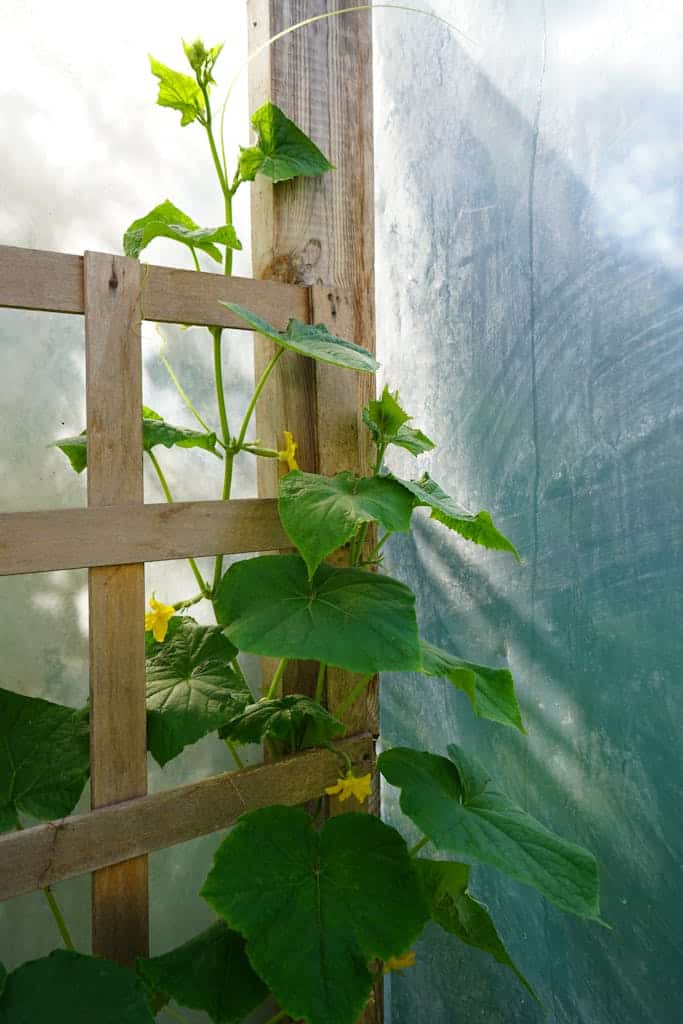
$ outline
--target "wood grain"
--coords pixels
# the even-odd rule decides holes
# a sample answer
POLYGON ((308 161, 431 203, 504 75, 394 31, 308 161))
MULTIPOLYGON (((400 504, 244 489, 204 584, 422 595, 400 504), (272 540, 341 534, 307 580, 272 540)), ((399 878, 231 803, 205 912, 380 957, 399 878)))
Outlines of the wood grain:
POLYGON ((236 499, 229 502, 214 501, 165 503, 0 514, 0 576, 78 568, 178 559, 187 557, 267 551, 292 547, 281 526, 275 500, 236 499))
MULTIPOLYGON (((139 263, 143 268, 141 283, 140 312, 143 320, 199 325, 215 325, 247 330, 243 321, 220 304, 219 300, 237 302, 269 320, 280 329, 285 328, 290 317, 306 321, 308 314, 308 298, 304 289, 278 281, 265 282, 236 277, 226 278, 222 275, 196 272, 139 263)), ((0 307, 68 313, 84 313, 83 257, 66 254, 0 245, 0 307)))
MULTIPOLYGON (((0 836, 0 901, 82 874, 120 862, 137 863, 147 854, 228 827, 245 811, 274 804, 297 805, 318 796, 336 780, 339 759, 332 751, 319 749, 237 772, 228 772, 180 787, 110 805, 86 814, 0 836)), ((373 758, 373 742, 370 736, 357 736, 335 744, 350 757, 358 772, 370 770, 373 758)))
MULTIPOLYGON (((136 260, 86 252, 84 259, 86 386, 86 422, 88 434, 88 506, 141 505, 144 499, 142 457, 142 373, 140 315, 142 268, 136 260)), ((146 794, 147 783, 144 621, 144 565, 138 564, 92 568, 89 572, 91 800, 93 809, 146 794)), ((146 860, 140 859, 94 872, 92 888, 92 952, 129 965, 148 952, 148 900, 146 860)))

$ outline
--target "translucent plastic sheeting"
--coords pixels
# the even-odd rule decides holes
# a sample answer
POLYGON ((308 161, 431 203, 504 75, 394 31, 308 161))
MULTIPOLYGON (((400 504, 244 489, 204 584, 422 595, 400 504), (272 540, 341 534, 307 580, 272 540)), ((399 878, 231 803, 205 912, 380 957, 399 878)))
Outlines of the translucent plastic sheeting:
MULTIPOLYGON (((418 425, 444 446, 421 461, 443 487, 472 509, 488 508, 522 553, 523 563, 475 548, 422 518, 412 540, 395 538, 388 546, 387 567, 415 587, 425 636, 488 664, 507 658, 516 677, 530 738, 474 719, 465 699, 439 680, 385 678, 381 689, 385 741, 443 751, 454 740, 481 756, 514 798, 556 830, 596 850, 601 866, 604 917, 615 927, 612 932, 565 917, 524 888, 480 868, 473 872, 473 891, 488 902, 512 956, 540 994, 544 1010, 533 1004, 509 972, 432 927, 417 946, 417 966, 392 977, 389 1011, 393 1024, 673 1024, 681 1019, 683 927, 681 881, 681 479, 683 387, 683 122, 681 118, 683 12, 675 2, 596 0, 444 0, 431 5, 474 42, 414 14, 383 11, 376 15, 377 312, 379 353, 387 383, 398 386, 418 425)), ((392 822, 400 819, 395 790, 385 790, 385 814, 392 822)), ((403 474, 416 466, 406 453, 386 460, 403 474)))

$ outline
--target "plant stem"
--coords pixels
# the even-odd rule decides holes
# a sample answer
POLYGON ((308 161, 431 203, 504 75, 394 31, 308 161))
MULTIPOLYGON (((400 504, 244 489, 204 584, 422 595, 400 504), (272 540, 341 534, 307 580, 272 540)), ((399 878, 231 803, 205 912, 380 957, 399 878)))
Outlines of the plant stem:
POLYGON ((366 688, 375 673, 371 673, 360 680, 340 705, 334 709, 334 713, 338 718, 340 716, 353 705, 366 688))
POLYGON ((279 347, 264 370, 262 375, 256 386, 246 411, 235 446, 238 451, 243 444, 250 421, 257 402, 266 383, 273 369, 285 351, 284 347, 279 347))
POLYGON ((388 445, 385 443, 377 445, 377 451, 375 464, 373 468, 373 476, 379 475, 381 468, 383 459, 387 449, 388 445))
POLYGON ((42 890, 42 891, 49 906, 66 949, 71 951, 75 951, 75 946, 64 917, 52 890, 49 886, 42 890))
MULTIPOLYGON (((150 448, 147 453, 154 468, 163 492, 167 502, 173 503, 173 497, 164 474, 157 459, 150 448)), ((208 597, 209 593, 208 585, 204 579, 194 558, 189 557, 188 562, 201 592, 204 597, 208 597)))
POLYGON ((372 562, 377 556, 386 542, 391 536, 393 531, 387 531, 378 542, 373 549, 369 552, 365 562, 372 562))
POLYGON ((201 273, 201 269, 196 252, 194 247, 191 246, 190 249, 193 259, 196 271, 201 273))
POLYGON ((288 662, 289 658, 281 658, 272 679, 264 699, 273 699, 277 691, 278 686, 281 680, 288 662))
POLYGON ((316 703, 321 704, 324 692, 327 664, 321 661, 319 666, 314 699, 316 703))
POLYGON ((173 604, 173 608, 177 611, 183 610, 196 604, 205 598, 205 594, 201 593, 189 599, 179 601, 173 604))
POLYGON ((181 384, 165 355, 160 351, 159 356, 179 395, 191 413, 197 421, 207 433, 212 433, 211 429, 202 417, 191 401, 181 384))
MULTIPOLYGON (((213 338, 213 360, 217 402, 223 445, 226 451, 225 457, 223 482, 221 500, 225 501, 230 498, 235 450, 231 444, 225 398, 222 364, 222 327, 210 327, 210 332, 213 338)), ((212 593, 215 597, 222 575, 223 563, 223 555, 219 554, 215 557, 212 589, 212 593)))
POLYGON ((288 1015, 286 1011, 280 1011, 266 1022, 266 1024, 278 1024, 285 1019, 288 1015))
POLYGON ((187 1024, 187 1019, 171 1007, 165 1006, 165 1011, 168 1015, 172 1017, 181 1024, 187 1024))
POLYGON ((233 670, 245 687, 249 689, 246 677, 238 660, 237 656, 230 663, 233 670))
POLYGON ((419 852, 422 849, 431 841, 427 836, 423 836, 408 852, 411 857, 415 857, 419 852))
POLYGON ((225 743, 238 768, 241 770, 245 767, 244 763, 237 751, 235 744, 229 739, 225 739, 225 743))

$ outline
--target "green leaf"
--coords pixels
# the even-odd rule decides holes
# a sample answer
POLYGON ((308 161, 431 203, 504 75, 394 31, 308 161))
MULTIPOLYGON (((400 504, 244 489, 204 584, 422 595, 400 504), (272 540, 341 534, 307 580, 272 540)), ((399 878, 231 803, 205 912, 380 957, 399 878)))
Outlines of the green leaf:
POLYGON ((240 561, 232 565, 219 584, 215 605, 218 621, 226 625, 226 633, 241 651, 273 657, 316 660, 357 673, 419 670, 421 663, 413 594, 405 585, 387 576, 381 576, 356 569, 335 568, 323 563, 310 580, 303 560, 295 555, 269 555, 240 561))
POLYGON ((159 106, 172 108, 181 112, 181 126, 186 126, 198 118, 202 121, 205 108, 204 99, 196 80, 182 73, 169 68, 149 55, 151 72, 159 79, 159 90, 157 101, 159 106))
POLYGON ((533 998, 539 1001, 535 991, 513 962, 497 932, 495 925, 486 906, 471 895, 468 890, 470 866, 455 862, 417 859, 416 866, 430 909, 430 918, 447 932, 456 935, 462 942, 488 953, 499 963, 509 968, 517 977, 533 998))
POLYGON ((265 699, 250 705, 240 714, 231 719, 220 731, 221 738, 225 738, 244 744, 261 742, 265 737, 286 744, 293 751, 314 747, 345 733, 346 729, 342 723, 309 697, 294 694, 275 699, 265 699))
POLYGON ((89 735, 87 719, 75 709, 37 698, 28 697, 0 688, 0 831, 12 830, 19 822, 20 813, 39 820, 54 820, 70 814, 79 800, 89 774, 89 735))
POLYGON ((154 208, 146 215, 132 222, 123 236, 123 247, 126 255, 137 259, 150 242, 159 237, 165 237, 205 253, 217 262, 222 262, 222 252, 216 247, 216 243, 225 245, 232 249, 242 249, 241 244, 232 225, 224 225, 214 228, 201 228, 189 217, 167 199, 154 208))
POLYGON ((147 709, 148 747, 157 762, 162 766, 181 752, 184 748, 225 724, 253 700, 251 693, 229 664, 237 652, 219 626, 198 626, 190 618, 184 618, 160 646, 156 654, 147 660, 147 709))
POLYGON ((9 975, 0 1002, 0 1024, 95 1024, 153 1024, 153 1018, 147 1005, 141 984, 132 971, 106 959, 87 956, 67 950, 56 950, 46 957, 23 964, 9 975))
POLYGON ((155 640, 152 630, 145 630, 145 651, 146 659, 150 659, 160 652, 181 626, 183 622, 188 621, 197 625, 196 620, 190 616, 178 614, 171 617, 168 621, 167 633, 164 641, 160 642, 155 640))
POLYGON ((362 414, 363 420, 369 429, 377 446, 383 446, 391 444, 404 448, 416 456, 437 447, 421 430, 407 426, 407 421, 412 419, 398 403, 399 392, 392 393, 385 385, 380 400, 370 400, 362 414))
POLYGON ((468 758, 456 744, 448 747, 449 759, 409 748, 396 748, 380 755, 378 765, 388 783, 401 788, 400 807, 439 849, 485 863, 534 888, 561 909, 588 918, 599 919, 599 885, 596 860, 590 852, 557 836, 516 805, 496 787, 479 763, 468 758))
POLYGON ((235 303, 220 302, 245 321, 252 330, 281 346, 302 355, 326 363, 358 371, 374 373, 380 366, 366 349, 354 343, 330 334, 323 324, 314 325, 306 324, 296 319, 290 319, 285 331, 281 332, 258 315, 235 303))
MULTIPOLYGON (((143 450, 150 451, 154 446, 162 445, 169 449, 175 446, 183 448, 200 448, 220 457, 216 449, 216 434, 199 432, 194 430, 175 426, 166 422, 156 413, 147 407, 143 407, 143 450)), ((58 447, 67 457, 72 467, 77 473, 81 473, 87 466, 87 433, 84 429, 79 435, 56 440, 51 447, 58 447)))
POLYGON ((239 164, 240 177, 247 182, 253 180, 258 172, 266 176, 276 183, 302 176, 320 176, 334 167, 315 144, 274 104, 267 102, 251 117, 251 123, 258 136, 258 142, 256 146, 241 149, 239 164))
POLYGON ((422 661, 422 672, 428 676, 446 678, 457 688, 466 693, 477 716, 516 728, 526 735, 514 687, 514 680, 509 670, 492 668, 464 661, 425 641, 421 641, 422 661))
POLYGON ((438 484, 425 472, 418 481, 411 481, 395 478, 416 497, 416 506, 424 506, 431 509, 431 517, 467 539, 486 548, 511 552, 519 562, 519 553, 509 540, 497 530, 488 511, 481 511, 475 515, 467 512, 442 490, 438 484))
POLYGON ((201 894, 229 925, 245 935, 250 962, 291 1017, 321 1024, 354 1024, 371 990, 372 977, 366 965, 375 958, 386 959, 403 954, 419 934, 429 913, 413 863, 398 832, 369 815, 346 813, 327 822, 319 833, 314 830, 312 819, 301 809, 274 806, 245 814, 219 848, 201 894), (258 870, 254 871, 254 851, 258 851, 258 870))
POLYGON ((238 1024, 268 996, 268 990, 252 968, 245 951, 245 942, 240 934, 229 929, 224 922, 219 921, 189 941, 165 954, 151 959, 137 961, 137 971, 151 989, 173 999, 181 1006, 206 1012, 216 1024, 238 1024))
POLYGON ((346 471, 331 477, 294 471, 281 478, 279 489, 279 513, 283 527, 302 555, 311 575, 326 556, 348 542, 361 524, 374 521, 380 523, 389 532, 409 530, 414 498, 404 487, 388 477, 357 477, 346 471))

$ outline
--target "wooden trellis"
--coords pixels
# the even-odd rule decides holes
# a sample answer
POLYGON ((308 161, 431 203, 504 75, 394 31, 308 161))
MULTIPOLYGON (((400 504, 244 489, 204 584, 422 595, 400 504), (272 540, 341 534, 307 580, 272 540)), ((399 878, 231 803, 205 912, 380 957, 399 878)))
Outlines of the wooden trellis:
MULTIPOLYGON (((88 508, 0 514, 0 576, 87 567, 89 571, 91 771, 92 812, 0 836, 0 900, 38 889, 76 875, 92 872, 93 952, 128 964, 148 951, 147 853, 229 826, 243 811, 276 803, 297 805, 317 796, 338 777, 339 761, 330 751, 315 751, 238 772, 228 773, 147 796, 147 773, 144 629, 144 562, 203 555, 272 551, 288 546, 273 499, 143 504, 141 320, 242 327, 218 299, 239 302, 284 329, 289 316, 308 321, 320 306, 319 291, 271 281, 263 282, 142 265, 124 257, 89 252, 82 257, 0 246, 0 306, 85 315, 88 508)), ((358 729, 358 710, 346 720, 357 733, 340 744, 358 768, 368 770, 373 758, 373 737, 358 729)), ((335 291, 334 302, 343 308, 343 296, 335 291)))

